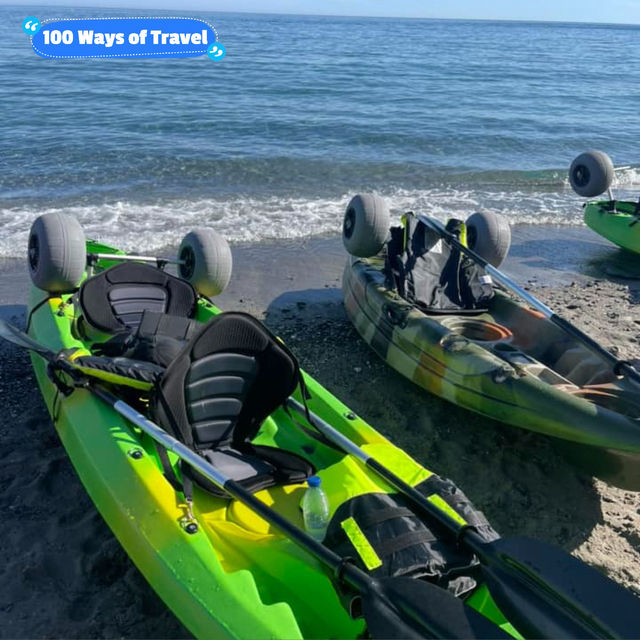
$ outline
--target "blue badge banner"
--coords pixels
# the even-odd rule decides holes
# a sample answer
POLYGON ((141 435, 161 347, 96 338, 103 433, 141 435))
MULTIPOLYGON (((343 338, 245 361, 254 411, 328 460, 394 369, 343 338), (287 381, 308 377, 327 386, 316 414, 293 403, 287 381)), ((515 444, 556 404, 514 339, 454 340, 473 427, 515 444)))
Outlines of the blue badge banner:
POLYGON ((182 18, 137 17, 131 18, 67 19, 42 22, 37 32, 31 37, 33 50, 42 57, 63 59, 84 58, 127 57, 192 57, 206 55, 217 41, 217 35, 213 26, 206 22, 195 18, 182 18))

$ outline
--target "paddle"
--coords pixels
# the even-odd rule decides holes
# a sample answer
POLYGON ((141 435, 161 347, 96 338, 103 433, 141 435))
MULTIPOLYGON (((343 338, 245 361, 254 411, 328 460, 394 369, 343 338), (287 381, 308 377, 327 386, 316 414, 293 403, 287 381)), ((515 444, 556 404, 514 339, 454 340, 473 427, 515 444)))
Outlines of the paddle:
POLYGON ((456 540, 474 552, 480 560, 484 577, 497 604, 513 625, 527 637, 543 638, 602 638, 607 637, 640 638, 640 601, 628 591, 579 560, 548 544, 523 538, 499 539, 488 543, 471 527, 462 525, 429 501, 427 497, 405 482, 325 421, 311 412, 295 399, 289 398, 286 405, 303 417, 324 436, 344 451, 360 460, 413 502, 425 515, 455 536, 456 540))
MULTIPOLYGON (((369 634, 373 639, 415 638, 509 638, 503 630, 447 591, 428 582, 406 578, 373 579, 347 559, 343 558, 310 536, 246 490, 188 447, 171 436, 164 430, 104 388, 96 385, 83 374, 77 381, 79 385, 107 404, 165 448, 173 453, 234 498, 250 508, 330 569, 342 584, 350 588, 361 600, 361 608, 369 634)), ((33 350, 55 366, 59 366, 73 377, 74 373, 73 364, 62 359, 55 353, 4 321, 0 319, 0 336, 18 346, 33 350)))
POLYGON ((52 350, 34 340, 25 333, 13 325, 1 319, 0 320, 0 337, 20 347, 36 352, 51 363, 57 359, 56 353, 52 350))
POLYGON ((520 296, 530 305, 539 311, 552 322, 570 335, 584 343, 590 350, 607 360, 612 365, 615 376, 625 374, 633 381, 640 384, 640 373, 631 363, 617 358, 593 339, 571 323, 554 312, 542 302, 527 292, 508 276, 490 264, 478 254, 464 245, 437 220, 419 214, 418 220, 437 233, 449 243, 481 266, 497 281, 520 296))

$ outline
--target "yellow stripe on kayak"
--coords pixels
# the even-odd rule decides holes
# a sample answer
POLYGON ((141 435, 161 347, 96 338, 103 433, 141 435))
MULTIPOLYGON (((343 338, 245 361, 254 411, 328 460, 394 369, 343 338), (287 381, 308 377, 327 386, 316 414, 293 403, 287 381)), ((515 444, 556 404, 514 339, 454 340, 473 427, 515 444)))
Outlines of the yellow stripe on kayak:
POLYGON ((341 522, 341 526, 344 531, 361 558, 368 570, 372 570, 382 566, 382 562, 374 549, 353 517, 350 517, 341 522))

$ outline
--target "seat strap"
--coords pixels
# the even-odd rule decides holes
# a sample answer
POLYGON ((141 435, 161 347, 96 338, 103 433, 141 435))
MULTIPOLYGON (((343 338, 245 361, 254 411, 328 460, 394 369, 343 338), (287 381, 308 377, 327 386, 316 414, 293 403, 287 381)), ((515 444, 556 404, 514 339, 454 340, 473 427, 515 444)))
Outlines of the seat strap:
POLYGON ((420 530, 408 532, 392 538, 377 542, 373 545, 378 556, 382 558, 410 547, 425 543, 433 543, 438 539, 429 529, 425 528, 420 530))
POLYGON ((154 444, 163 469, 163 475, 176 492, 183 492, 183 482, 182 484, 170 462, 166 448, 154 440, 154 444))
POLYGON ((295 418, 287 406, 285 402, 282 406, 285 412, 294 424, 310 438, 315 440, 332 449, 344 453, 343 449, 334 443, 329 439, 320 431, 316 428, 310 413, 307 402, 311 397, 305 382, 302 372, 298 372, 298 382, 301 392, 302 403, 304 408, 305 416, 308 423, 314 428, 310 429, 295 418))
MULTIPOLYGON (((173 467, 170 462, 166 448, 155 441, 154 442, 163 470, 163 475, 175 491, 183 495, 187 504, 189 519, 194 520, 192 509, 193 499, 193 482, 189 475, 183 472, 181 473, 182 479, 178 478, 173 467)), ((155 388, 156 394, 163 406, 176 436, 181 432, 176 422, 170 407, 163 394, 159 383, 156 383, 155 388)))
POLYGON ((154 441, 154 444, 163 468, 163 474, 165 478, 176 492, 182 494, 187 504, 188 513, 190 520, 194 520, 192 507, 193 501, 193 482, 187 474, 182 473, 182 479, 178 478, 173 467, 170 462, 166 448, 154 441))

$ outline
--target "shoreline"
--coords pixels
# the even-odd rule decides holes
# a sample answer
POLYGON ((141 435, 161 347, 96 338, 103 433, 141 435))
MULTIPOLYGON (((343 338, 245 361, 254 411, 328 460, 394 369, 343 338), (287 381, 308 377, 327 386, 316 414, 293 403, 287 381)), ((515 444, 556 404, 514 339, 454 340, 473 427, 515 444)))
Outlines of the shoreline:
MULTIPOLYGON (((302 239, 270 240, 257 243, 240 243, 232 245, 234 263, 232 276, 229 286, 216 300, 222 308, 230 310, 233 305, 247 304, 258 312, 280 297, 284 305, 299 296, 302 302, 316 301, 318 296, 322 299, 339 300, 339 293, 330 290, 340 288, 343 267, 347 256, 338 234, 329 236, 316 236, 302 239)), ((508 256, 501 268, 523 286, 563 287, 573 282, 584 283, 592 279, 616 278, 624 281, 640 279, 640 258, 619 249, 587 228, 558 225, 532 225, 521 224, 512 226, 512 245, 508 256)), ((29 281, 25 258, 0 258, 0 317, 7 317, 11 306, 25 307, 29 281)), ((155 253, 162 256, 174 256, 178 248, 171 246, 155 253)))
MULTIPOLYGON (((456 482, 501 534, 529 536, 561 546, 640 594, 640 493, 626 492, 584 475, 566 462, 549 438, 497 423, 428 395, 383 363, 356 334, 341 305, 340 282, 346 256, 339 236, 233 246, 234 272, 229 288, 214 301, 224 310, 244 310, 260 317, 289 344, 304 369, 372 425, 430 469, 456 482)), ((104 637, 181 638, 190 636, 145 582, 95 509, 68 460, 37 391, 27 353, 1 343, 0 390, 4 397, 6 419, 0 427, 0 440, 5 459, 0 475, 3 541, 0 598, 4 637, 104 637)), ((621 357, 640 357, 640 279, 611 278, 605 270, 627 268, 627 255, 584 228, 514 226, 512 251, 503 268, 517 281, 606 346, 617 346, 621 357)), ((0 316, 23 325, 28 277, 24 259, 0 259, 0 316)))

